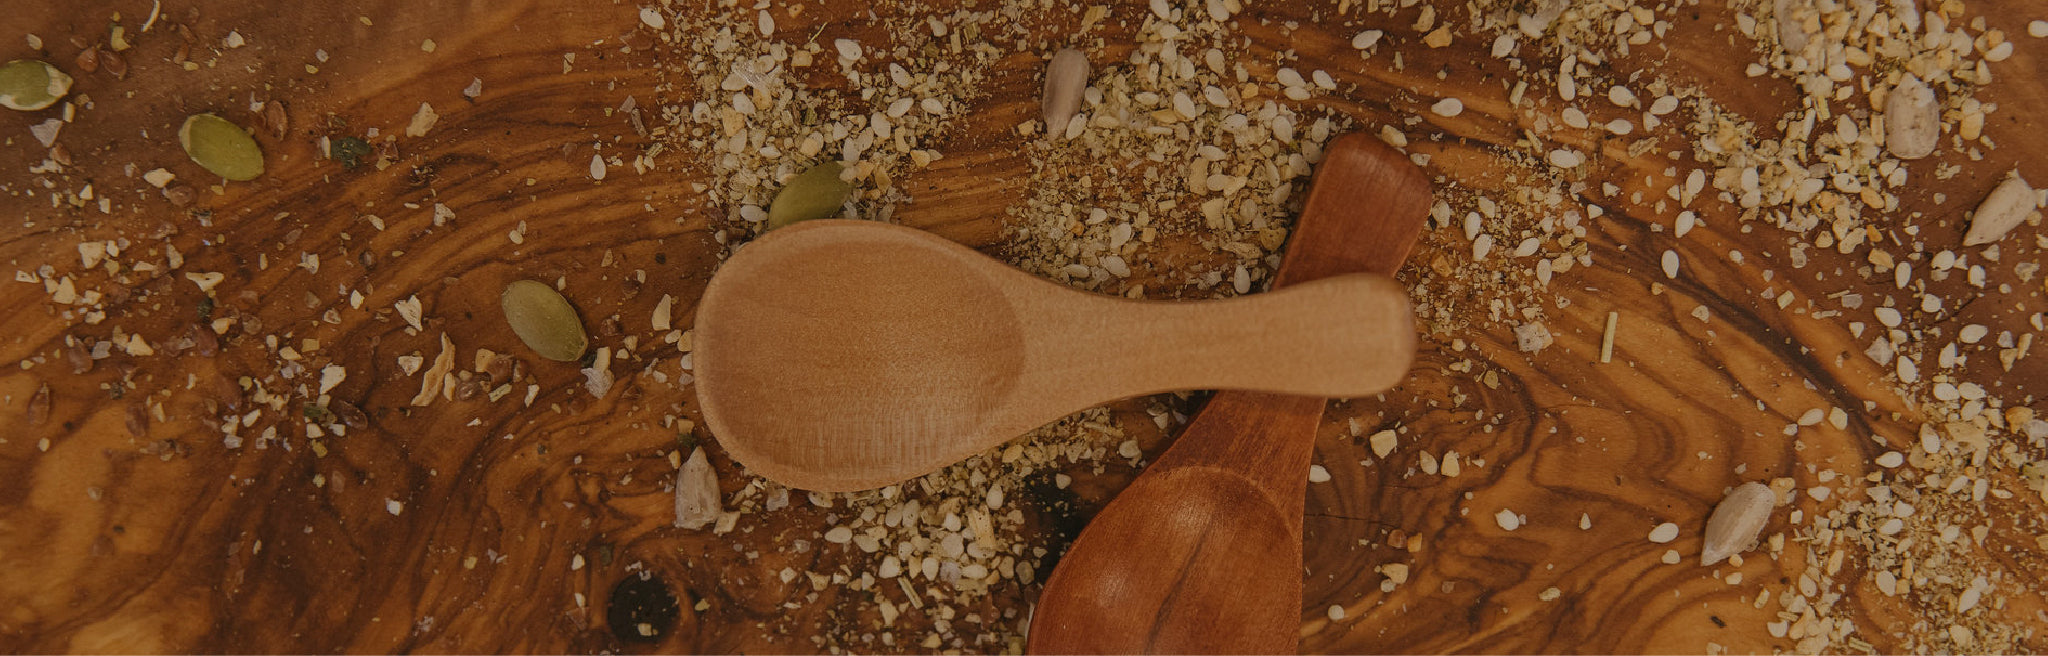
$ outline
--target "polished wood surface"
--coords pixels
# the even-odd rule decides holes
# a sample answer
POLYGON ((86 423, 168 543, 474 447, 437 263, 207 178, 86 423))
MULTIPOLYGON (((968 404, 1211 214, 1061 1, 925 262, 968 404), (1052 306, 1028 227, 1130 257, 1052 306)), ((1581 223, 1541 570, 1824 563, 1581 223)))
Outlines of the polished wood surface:
MULTIPOLYGON (((58 138, 71 165, 30 174, 50 156, 27 133, 51 113, 0 115, 0 391, 0 651, 496 652, 925 650, 824 639, 876 631, 872 594, 780 580, 779 570, 866 571, 872 556, 844 550, 776 551, 831 526, 830 510, 798 503, 723 535, 670 528, 678 418, 695 417, 693 395, 642 370, 681 353, 647 334, 646 319, 665 294, 684 323, 719 258, 694 154, 668 150, 644 174, 623 163, 590 180, 593 153, 629 162, 656 142, 617 107, 689 101, 661 90, 663 48, 639 26, 631 3, 374 1, 343 3, 167 2, 150 32, 138 32, 152 3, 13 2, 0 16, 0 57, 33 56, 21 35, 34 33, 90 100, 58 138), (496 307, 506 282, 563 279, 599 345, 641 335, 635 359, 614 366, 620 388, 595 401, 577 370, 525 356, 496 307), (174 144, 178 122, 205 110, 263 129, 267 174, 217 193, 174 144), (401 355, 434 360, 444 332, 456 345, 461 372, 476 347, 514 355, 539 395, 488 401, 474 372, 450 397, 416 408, 422 381, 400 369, 401 355), (330 393, 347 436, 306 440, 301 408, 267 405, 268 393, 314 385, 330 362, 349 372, 330 393), (441 117, 423 137, 400 137, 353 170, 320 158, 319 137, 401 135, 424 101, 441 117), (45 266, 104 297, 101 322, 11 275, 45 266), (69 62, 106 37, 116 11, 134 47, 86 75, 69 62), (286 439, 225 447, 222 425, 259 409, 286 439), (80 266, 80 242, 127 238, 117 271, 80 266), (155 355, 89 352, 115 336, 143 335, 155 355), (179 207, 138 177, 159 166, 178 174, 179 207), (665 582, 676 603, 631 582, 644 571, 665 582), (423 325, 415 331, 394 306, 417 296, 423 325), (282 376, 280 346, 300 351, 303 372, 282 376), (211 300, 184 273, 222 273, 211 300), (635 618, 663 618, 652 641, 633 637, 635 618), (209 339, 201 320, 227 318, 231 330, 209 339), (299 266, 301 251, 321 256, 317 272, 299 266)), ((1316 652, 1766 652, 1794 647, 1763 630, 1778 608, 1749 603, 1820 565, 1790 555, 1712 569, 1660 563, 1665 547, 1697 551, 1697 532, 1664 546, 1643 539, 1661 521, 1697 528, 1729 485, 1786 475, 1813 486, 1814 464, 1860 478, 1872 457, 1908 441, 1922 421, 1839 318, 1808 311, 1845 287, 1879 298, 1892 284, 1853 274, 1860 261, 1821 249, 1799 275, 1784 259, 1786 234, 1715 205, 1681 242, 1649 205, 1662 194, 1674 138, 1652 153, 1606 143, 1587 176, 1623 187, 1587 238, 1595 264, 1559 275, 1544 296, 1552 346, 1527 355, 1481 302, 1456 304, 1455 331, 1426 333, 1411 379, 1385 396, 1331 403, 1314 448, 1333 479, 1307 488, 1300 649, 1316 652), (1850 428, 1807 427, 1796 442, 1775 436, 1812 407, 1846 408, 1850 428), (1404 427, 1399 448, 1381 462, 1351 430, 1404 427), (1481 459, 1454 478, 1417 472, 1422 453, 1481 459), (1653 287, 1664 249, 1684 256, 1684 276, 1653 287), (1619 314, 1613 362, 1598 362, 1607 313, 1619 314), (1504 533, 1489 515, 1507 507, 1530 523, 1504 533), (1382 591, 1388 565, 1406 565, 1406 582, 1382 591), (1786 308, 1760 298, 1766 291, 1802 299, 1786 308)), ((1452 137, 1416 143, 1438 185, 1507 189, 1497 158, 1534 118, 1502 102, 1510 72, 1470 35, 1445 48, 1404 47, 1405 67, 1360 58, 1348 41, 1365 24, 1406 36, 1412 12, 1341 26, 1296 3, 1275 3, 1240 20, 1255 71, 1289 51, 1298 70, 1329 69, 1344 91, 1316 101, 1372 126, 1419 114, 1444 94, 1468 99, 1462 116, 1431 120, 1452 137)), ((917 198, 897 219, 956 241, 999 253, 1003 208, 1018 203, 1030 163, 1014 126, 1037 113, 1038 58, 1021 52, 993 69, 978 106, 933 146, 947 157, 899 182, 917 198)), ((2014 167, 2046 181, 2048 85, 2031 75, 2048 56, 2042 40, 2017 35, 2018 50, 1978 98, 2000 104, 1985 128, 2000 144, 1977 161, 1944 151, 1961 172, 1938 181, 1918 162, 1903 207, 1928 213, 1918 237, 1937 249, 1960 240, 1963 211, 2014 167)), ((1684 11, 1666 41, 1639 53, 1748 115, 1772 117, 1799 102, 1789 85, 1744 77, 1752 45, 1715 27, 1726 11, 1712 4, 1684 11)), ((1110 466, 1012 495, 1052 555, 1134 472, 1110 466)), ((1885 595, 1866 583, 1845 587, 1835 613, 1879 651, 1901 652, 1947 601, 1885 595)), ((1969 553, 2006 582, 2048 580, 2035 526, 2002 521, 1969 553)), ((1956 309, 1955 319, 2030 334, 2041 285, 1996 266, 1989 285, 2015 288, 1956 309)), ((826 40, 881 31, 862 9, 826 2, 781 29, 826 40)), ((1963 368, 2010 400, 2038 394, 2045 375, 2037 355, 2002 373, 1996 357, 1977 356, 1963 368)), ((1011 584, 961 614, 1025 617, 1038 587, 1011 584)), ((2048 6, 2023 0, 1970 5, 2013 36, 2048 6)), ((1426 233, 1411 260, 1426 264, 1470 248, 1454 229, 1426 233)), ((1993 613, 2013 627, 2038 626, 2038 593, 2010 595, 1993 613)), ((2004 262, 2041 261, 2037 226, 2022 226, 2004 242, 2004 262)), ((1169 445, 1135 403, 1117 408, 1149 455, 1169 445)), ((746 482, 702 428, 683 438, 707 444, 729 495, 746 482)), ((1135 22, 1099 25, 1107 49, 1121 53, 1135 22)), ((1445 277, 1423 265, 1400 280, 1442 291, 1445 277)), ((2006 514, 2040 511, 2025 494, 1991 504, 2006 514)), ((1078 17, 1045 11, 1046 29, 1071 29, 1078 17)), ((1961 297, 1970 289, 1957 275, 1933 286, 1961 297)), ((906 611, 898 627, 930 626, 927 613, 906 611)), ((2012 651, 2048 650, 2038 630, 2012 651)), ((999 619, 987 630, 1013 635, 1018 619, 999 619)), ((1791 531, 1781 513, 1766 533, 1791 531)))

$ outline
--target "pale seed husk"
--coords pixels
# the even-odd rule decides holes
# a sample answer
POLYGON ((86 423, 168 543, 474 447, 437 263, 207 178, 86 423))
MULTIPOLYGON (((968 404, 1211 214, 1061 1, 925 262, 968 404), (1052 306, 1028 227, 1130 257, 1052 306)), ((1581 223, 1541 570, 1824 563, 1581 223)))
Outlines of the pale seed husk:
POLYGON ((722 501, 715 470, 708 462, 707 456, 701 447, 696 447, 680 469, 676 477, 674 507, 675 513, 674 526, 690 530, 702 529, 714 523, 722 510, 722 501))
POLYGON ((1800 10, 1810 7, 1811 2, 1796 2, 1796 0, 1774 0, 1774 12, 1776 20, 1779 42, 1787 53, 1796 55, 1802 52, 1809 41, 1808 35, 1804 31, 1800 10))
POLYGON ((531 280, 519 280, 508 285, 501 296, 501 305, 509 325, 525 345, 544 358, 565 362, 578 360, 588 348, 587 337, 576 311, 564 297, 549 285, 531 280))
POLYGON ((1919 159, 1931 154, 1938 145, 1940 133, 1940 107, 1933 91, 1914 75, 1907 73, 1897 85, 1887 93, 1884 111, 1886 149, 1895 156, 1904 159, 1919 159))
POLYGON ((1770 488, 1760 483, 1749 482, 1735 488, 1717 505, 1708 520, 1703 537, 1701 560, 1702 566, 1710 566, 1747 549, 1757 538, 1766 524, 1776 504, 1776 495, 1770 488))
POLYGON ((1072 118, 1079 110, 1087 84, 1089 72, 1089 63, 1085 55, 1077 50, 1069 48, 1058 51, 1047 66, 1041 106, 1046 135, 1062 135, 1072 118))
POLYGON ((2048 462, 2037 460, 2022 466, 2020 471, 2022 479, 2028 489, 2038 493, 2044 501, 2048 501, 2048 462))
POLYGON ((794 177, 779 191, 769 207, 766 222, 770 230, 801 221, 833 217, 840 214, 852 187, 840 177, 843 169, 837 161, 825 161, 794 177))
POLYGON ((2037 194, 2019 174, 2015 168, 2000 184, 1991 191, 1977 209, 1972 219, 1970 227, 1963 240, 1964 246, 1974 246, 1996 242, 2021 223, 2033 212, 2036 206, 2037 194))
POLYGON ((178 134, 181 145, 192 160, 210 172, 232 181, 248 181, 264 173, 263 154, 254 139, 247 131, 225 119, 213 114, 195 114, 188 118, 181 127, 178 134))
POLYGON ((0 105, 19 111, 35 111, 49 107, 68 93, 74 79, 49 64, 38 60, 15 60, 0 66, 0 105))

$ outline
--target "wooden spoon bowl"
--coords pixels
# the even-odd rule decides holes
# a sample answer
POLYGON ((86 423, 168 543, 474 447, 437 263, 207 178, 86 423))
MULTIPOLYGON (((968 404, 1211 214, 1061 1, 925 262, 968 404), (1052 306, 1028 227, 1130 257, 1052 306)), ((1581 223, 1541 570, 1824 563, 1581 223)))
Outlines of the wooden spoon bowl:
POLYGON ((1182 389, 1252 389, 1308 395, 1363 395, 1385 389, 1405 375, 1415 342, 1405 291, 1382 275, 1343 276, 1273 294, 1194 303, 1138 301, 1077 291, 1035 277, 927 232, 873 222, 826 219, 779 229, 738 251, 711 281, 696 312, 696 388, 707 425, 734 457, 757 473, 798 489, 845 491, 874 488, 928 473, 1083 408, 1126 397, 1182 389))

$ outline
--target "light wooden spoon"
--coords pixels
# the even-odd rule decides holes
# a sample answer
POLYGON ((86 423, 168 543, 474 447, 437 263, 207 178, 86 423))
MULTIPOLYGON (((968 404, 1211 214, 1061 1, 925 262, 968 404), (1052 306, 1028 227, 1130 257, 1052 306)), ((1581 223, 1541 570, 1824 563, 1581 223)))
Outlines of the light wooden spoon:
POLYGON ((920 230, 865 221, 819 220, 778 229, 735 253, 710 282, 695 314, 694 356, 697 392, 706 424, 730 454, 754 472, 794 488, 825 491, 865 490, 929 473, 1083 408, 1131 396, 1183 389, 1246 389, 1314 396, 1357 396, 1385 390, 1406 375, 1416 342, 1405 290, 1383 275, 1342 276, 1269 294, 1206 302, 1138 301, 1077 291, 1030 275, 965 247, 920 230))
MULTIPOLYGON (((1093 519, 1057 564, 1038 601, 1028 635, 1027 652, 1041 654, 1106 653, 1295 653, 1302 602, 1302 526, 1306 477, 1325 404, 1322 398, 1222 391, 1209 401, 1166 452, 1093 519)), ((1391 274, 1399 267, 1420 233, 1431 198, 1428 180, 1403 156, 1362 133, 1335 139, 1326 149, 1277 278, 1279 296, 1340 274, 1391 274)))

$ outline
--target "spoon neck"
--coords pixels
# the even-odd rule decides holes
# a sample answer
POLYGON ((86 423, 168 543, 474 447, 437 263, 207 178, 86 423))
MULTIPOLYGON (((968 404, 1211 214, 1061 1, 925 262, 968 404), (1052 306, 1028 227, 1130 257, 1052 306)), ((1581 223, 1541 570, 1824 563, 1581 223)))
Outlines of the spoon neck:
POLYGON ((1400 382, 1413 358, 1414 328, 1404 289, 1383 276, 1357 275, 1331 278, 1264 294, 1204 303, 1137 302, 1097 297, 1077 302, 1070 297, 1048 303, 1029 298, 1016 315, 1043 318, 1026 338, 1042 380, 1023 389, 1064 390, 1096 400, 1183 389, 1242 389, 1322 397, 1351 397, 1374 393, 1400 382))

